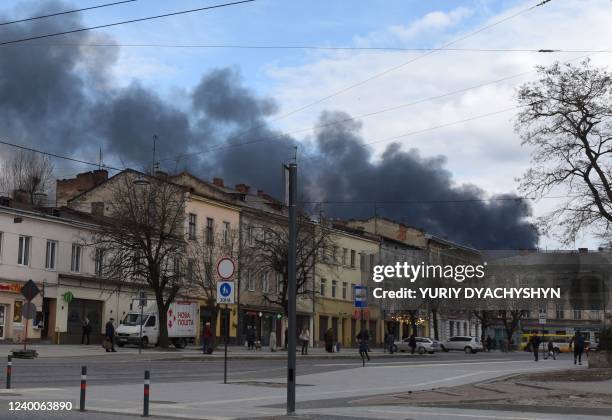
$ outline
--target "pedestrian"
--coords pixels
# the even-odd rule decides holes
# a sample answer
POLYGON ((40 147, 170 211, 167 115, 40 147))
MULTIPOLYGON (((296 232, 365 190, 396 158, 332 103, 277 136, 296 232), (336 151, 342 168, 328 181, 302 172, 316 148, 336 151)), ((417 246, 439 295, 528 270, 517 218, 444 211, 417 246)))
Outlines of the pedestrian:
POLYGON ((577 330, 574 335, 570 342, 570 348, 573 344, 574 364, 579 363, 577 364, 582 365, 581 361, 582 355, 584 351, 585 345, 585 337, 581 334, 580 330, 577 330))
POLYGON ((547 344, 547 357, 544 358, 548 358, 552 357, 554 361, 555 359, 556 361, 556 353, 555 355, 553 340, 551 339, 550 338, 547 344))
POLYGON ((385 344, 386 344, 385 348, 388 349, 391 354, 393 354, 394 345, 394 341, 395 341, 394 335, 392 332, 388 332, 388 333, 385 340, 385 344))
POLYGON ((90 343, 91 326, 88 317, 85 317, 85 318, 82 325, 82 337, 81 344, 85 344, 89 345, 90 343))
POLYGON ((413 332, 413 334, 410 335, 409 342, 409 346, 411 349, 411 354, 413 354, 415 353, 416 345, 416 339, 413 332))
POLYGON ((288 328, 286 327, 284 331, 284 349, 287 350, 288 348, 288 328))
POLYGON ((204 354, 212 354, 213 349, 212 348, 212 341, 213 333, 212 331, 210 322, 206 322, 203 330, 202 337, 202 341, 203 345, 202 350, 204 354))
POLYGON ((489 334, 488 336, 487 334, 486 343, 486 348, 487 352, 490 352, 492 347, 492 339, 489 334))
POLYGON ((106 323, 105 328, 105 340, 108 342, 105 346, 106 352, 116 352, 116 349, 114 348, 114 344, 115 328, 113 323, 114 319, 115 318, 110 318, 108 322, 106 323))
POLYGON ((308 355, 308 348, 309 344, 310 336, 308 328, 304 328, 301 334, 300 333, 300 338, 302 345, 301 354, 304 355, 308 355))
POLYGON ((534 356, 534 361, 539 361, 539 347, 541 343, 541 339, 537 332, 536 332, 532 335, 531 342, 532 349, 534 356))
POLYGON ((247 330, 246 337, 248 346, 248 350, 254 350, 255 346, 255 340, 256 336, 254 327, 250 324, 247 328, 247 330))
POLYGON ((276 345, 277 347, 276 338, 276 333, 273 331, 271 331, 270 334, 270 351, 272 352, 276 352, 276 345))
POLYGON ((326 351, 331 353, 333 352, 334 340, 334 333, 332 328, 330 328, 326 331, 325 336, 325 345, 326 351))
POLYGON ((368 353, 369 351, 369 335, 368 331, 364 329, 357 335, 357 338, 359 342, 359 353, 363 360, 364 356, 369 361, 370 361, 370 357, 368 353))

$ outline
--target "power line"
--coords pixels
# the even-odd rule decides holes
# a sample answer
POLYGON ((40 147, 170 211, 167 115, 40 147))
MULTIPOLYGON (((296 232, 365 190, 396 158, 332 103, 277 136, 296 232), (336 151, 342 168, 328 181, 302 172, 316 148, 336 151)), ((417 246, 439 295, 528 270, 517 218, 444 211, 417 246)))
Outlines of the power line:
POLYGON ((138 1, 136 0, 124 0, 100 5, 77 9, 38 16, 27 18, 10 21, 0 23, 0 26, 3 26, 18 23, 41 19, 46 18, 74 13, 113 6, 138 1))
POLYGON ((98 29, 116 26, 168 17, 219 8, 252 2, 256 0, 242 0, 233 2, 198 8, 176 12, 169 13, 141 18, 100 25, 53 33, 7 41, 0 42, 0 46, 15 44, 28 41, 53 37, 69 34, 83 32, 98 29))
POLYGON ((60 155, 55 153, 47 152, 41 150, 28 147, 4 141, 0 140, 0 144, 16 148, 22 150, 28 151, 52 157, 79 163, 97 167, 119 171, 124 170, 122 169, 106 165, 100 165, 100 162, 96 163, 82 160, 65 156, 60 155))
POLYGON ((435 48, 427 52, 400 64, 373 75, 356 83, 347 86, 324 97, 309 103, 286 113, 270 121, 273 122, 280 120, 335 97, 352 89, 363 85, 373 80, 395 71, 432 54, 438 51, 442 48, 446 48, 500 24, 516 17, 545 4, 550 0, 539 3, 535 5, 521 10, 511 15, 480 28, 463 36, 443 44, 440 48, 435 48))
POLYGON ((422 52, 437 51, 460 52, 499 52, 524 53, 610 53, 612 50, 574 49, 528 48, 429 48, 403 47, 363 47, 341 46, 318 46, 296 45, 249 45, 227 44, 181 44, 159 43, 61 43, 43 44, 27 43, 20 46, 37 46, 46 47, 50 46, 59 47, 107 47, 162 48, 195 49, 239 49, 272 50, 278 49, 301 50, 344 51, 377 52, 422 52))

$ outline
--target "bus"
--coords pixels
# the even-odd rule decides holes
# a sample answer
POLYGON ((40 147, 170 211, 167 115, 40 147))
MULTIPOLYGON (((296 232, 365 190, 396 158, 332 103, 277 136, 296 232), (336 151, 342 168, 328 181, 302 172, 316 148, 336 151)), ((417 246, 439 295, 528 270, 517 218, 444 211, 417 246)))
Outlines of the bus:
MULTIPOLYGON (((552 340, 553 344, 554 351, 556 354, 563 353, 567 353, 573 351, 570 345, 573 335, 565 334, 537 334, 541 339, 543 344, 540 344, 540 349, 544 348, 545 349, 547 348, 548 342, 552 340)), ((533 333, 521 333, 521 339, 519 349, 525 351, 532 351, 531 347, 529 343, 531 336, 532 338, 533 333)), ((585 342, 586 345, 589 342, 585 342)))

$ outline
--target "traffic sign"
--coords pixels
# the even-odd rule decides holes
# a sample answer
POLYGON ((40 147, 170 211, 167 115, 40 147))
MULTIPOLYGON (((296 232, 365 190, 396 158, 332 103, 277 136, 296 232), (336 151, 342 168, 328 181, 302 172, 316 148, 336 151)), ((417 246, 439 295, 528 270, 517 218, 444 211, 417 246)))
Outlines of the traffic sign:
POLYGON ((235 265, 234 260, 228 257, 224 257, 218 260, 217 267, 217 273, 221 279, 226 280, 232 278, 234 274, 236 269, 235 265))
POLYGON ((354 288, 355 295, 354 306, 356 308, 367 308, 368 305, 367 300, 367 287, 365 286, 359 285, 355 285, 354 288))
POLYGON ((546 313, 539 313, 539 324, 543 325, 547 323, 546 313))
POLYGON ((22 306, 21 313, 22 317, 26 319, 33 319, 36 314, 36 307, 33 303, 29 302, 27 302, 22 306))
POLYGON ((222 304, 235 304, 234 282, 230 281, 223 281, 217 283, 217 303, 222 304))
POLYGON ((147 304, 147 296, 146 291, 139 291, 138 299, 139 301, 139 307, 145 307, 147 304))
POLYGON ((25 297, 27 301, 30 301, 36 297, 40 292, 39 288, 35 284, 32 279, 29 279, 24 285, 21 289, 21 294, 25 297))

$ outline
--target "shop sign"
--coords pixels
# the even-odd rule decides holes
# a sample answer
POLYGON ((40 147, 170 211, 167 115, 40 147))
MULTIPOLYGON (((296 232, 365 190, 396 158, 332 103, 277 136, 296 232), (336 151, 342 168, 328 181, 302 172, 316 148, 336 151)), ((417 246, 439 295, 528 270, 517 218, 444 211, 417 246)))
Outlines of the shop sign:
POLYGON ((0 283, 0 291, 6 292, 17 293, 21 293, 21 285, 17 283, 0 283))
POLYGON ((74 298, 74 296, 72 292, 68 291, 62 295, 63 299, 66 303, 70 303, 74 298))

